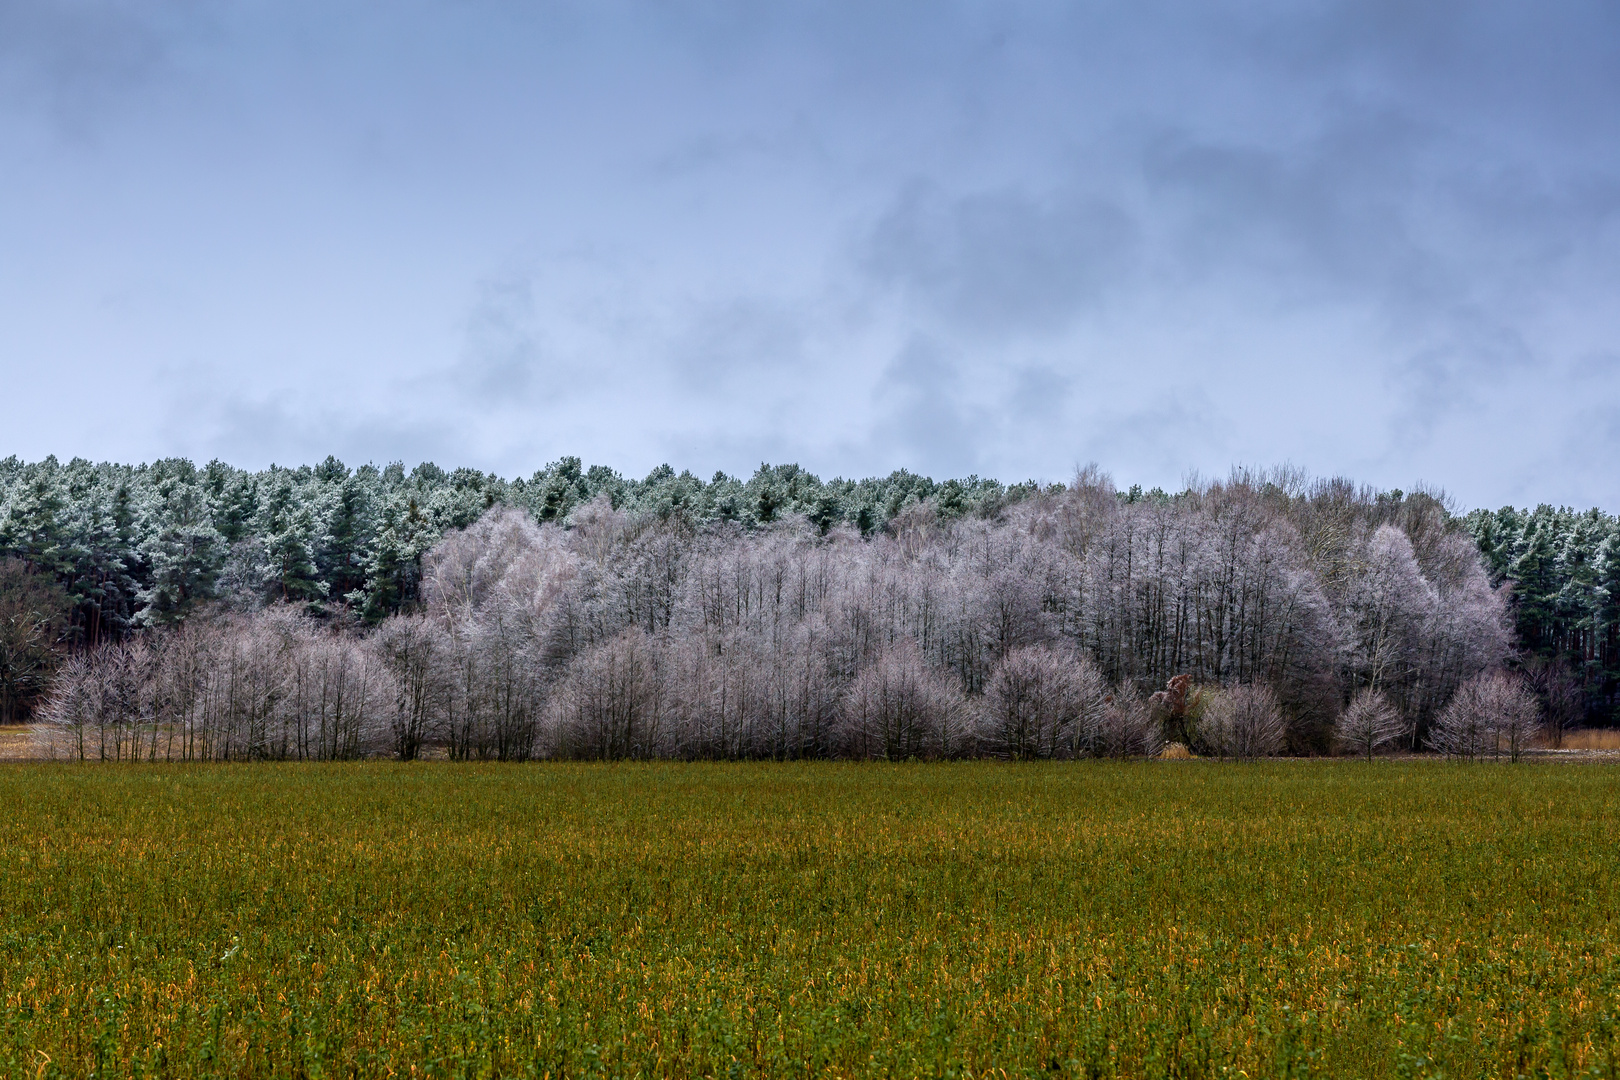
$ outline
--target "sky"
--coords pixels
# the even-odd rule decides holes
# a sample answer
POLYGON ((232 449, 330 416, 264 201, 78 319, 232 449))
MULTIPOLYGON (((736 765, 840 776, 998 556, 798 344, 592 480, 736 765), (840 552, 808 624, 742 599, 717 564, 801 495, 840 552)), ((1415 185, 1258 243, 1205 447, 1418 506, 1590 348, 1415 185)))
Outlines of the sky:
POLYGON ((1091 3, 392 0, 0 0, 0 454, 142 461, 177 455, 243 465, 426 460, 523 476, 569 453, 637 476, 664 462, 705 475, 791 460, 824 477, 891 472, 1064 481, 1086 461, 1145 488, 1278 463, 1386 487, 1443 486, 1462 507, 1562 503, 1620 509, 1620 11, 1613 3, 1127 0, 1091 3))

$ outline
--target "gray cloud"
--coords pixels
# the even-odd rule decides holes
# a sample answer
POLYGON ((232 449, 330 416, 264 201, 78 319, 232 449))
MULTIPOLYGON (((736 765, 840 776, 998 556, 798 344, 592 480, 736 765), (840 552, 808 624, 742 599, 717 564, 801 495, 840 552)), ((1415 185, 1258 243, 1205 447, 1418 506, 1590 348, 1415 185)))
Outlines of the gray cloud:
POLYGON ((1219 407, 1201 387, 1177 387, 1154 393, 1148 401, 1130 403, 1124 407, 1098 408, 1095 402, 1078 428, 1073 465, 1126 459, 1139 463, 1131 476, 1115 476, 1123 484, 1147 480, 1169 488, 1189 471, 1188 460, 1224 460, 1236 465, 1233 442, 1228 436, 1236 425, 1235 419, 1219 407))
POLYGON ((541 364, 532 279, 522 273, 481 281, 477 298, 467 319, 467 345, 461 361, 451 371, 450 380, 456 391, 475 404, 486 405, 528 397, 535 388, 536 369, 541 364))
POLYGON ((674 335, 670 345, 676 369, 686 386, 700 394, 735 387, 740 380, 777 380, 790 375, 805 362, 806 336, 802 315, 790 306, 757 297, 742 296, 716 304, 702 305, 690 314, 688 323, 674 335))
POLYGON ((980 470, 979 441, 988 435, 981 411, 960 401, 964 389, 958 365, 937 342, 921 337, 908 342, 885 368, 874 395, 879 417, 873 442, 891 447, 906 459, 940 461, 944 473, 961 476, 980 470))
POLYGON ((332 453, 352 466, 369 462, 380 464, 399 459, 411 465, 430 460, 450 468, 465 464, 466 443, 452 425, 439 418, 425 419, 381 412, 365 412, 329 407, 306 395, 265 397, 235 390, 210 394, 181 393, 173 400, 164 417, 165 436, 173 451, 204 460, 216 457, 239 463, 296 465, 317 462, 332 453))
POLYGON ((979 192, 952 199, 925 185, 909 185, 874 227, 864 261, 877 280, 896 287, 935 316, 971 331, 993 333, 1060 330, 1081 312, 1098 304, 1109 290, 1121 286, 1133 267, 1137 233, 1131 218, 1115 204, 1068 190, 1040 199, 1009 188, 979 192))
POLYGON ((1237 273, 1261 277, 1281 301, 1332 299, 1345 293, 1374 291, 1381 302, 1430 299, 1446 285, 1442 271, 1411 231, 1407 218, 1414 186, 1412 157, 1420 136, 1398 117, 1378 117, 1336 126, 1302 146, 1284 148, 1193 139, 1174 133, 1153 141, 1143 154, 1142 169, 1155 203, 1168 212, 1168 248, 1160 254, 1181 281, 1237 273))
POLYGON ((1031 365, 1015 371, 1012 390, 1007 399, 1007 413, 1014 424, 1042 424, 1060 423, 1073 386, 1073 378, 1050 366, 1031 365))
POLYGON ((893 4, 408 4, 386 11, 296 1, 271 7, 0 0, 0 129, 12 149, 0 174, 0 376, 18 399, 52 400, 67 370, 125 409, 118 421, 79 435, 44 411, 15 418, 0 453, 94 452, 143 459, 178 451, 265 459, 434 457, 521 473, 566 452, 641 472, 662 460, 703 472, 789 456, 822 473, 914 470, 1059 477, 1093 457, 1124 481, 1173 484, 1188 469, 1287 458, 1406 487, 1420 474, 1454 486, 1465 500, 1620 498, 1613 462, 1620 385, 1602 371, 1620 332, 1620 11, 1605 3, 1345 3, 1237 8, 1173 0, 1012 8, 893 4))

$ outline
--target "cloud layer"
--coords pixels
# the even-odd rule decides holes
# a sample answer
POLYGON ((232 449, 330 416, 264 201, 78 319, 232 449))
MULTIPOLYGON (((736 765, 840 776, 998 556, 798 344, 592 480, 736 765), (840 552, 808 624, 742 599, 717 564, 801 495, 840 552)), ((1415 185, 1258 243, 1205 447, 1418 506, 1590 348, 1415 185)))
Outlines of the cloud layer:
POLYGON ((567 452, 639 473, 664 460, 702 473, 791 458, 824 475, 916 471, 1056 479, 1094 459, 1125 481, 1174 485, 1185 473, 1284 460, 1385 485, 1443 484, 1468 505, 1553 501, 1620 506, 1620 304, 1620 17, 1610 5, 1429 4, 1197 5, 836 5, 404 3, 382 13, 359 6, 21 1, 0 14, 0 369, 12 408, 0 452, 142 459, 177 453, 241 462, 425 458, 524 474, 567 452))

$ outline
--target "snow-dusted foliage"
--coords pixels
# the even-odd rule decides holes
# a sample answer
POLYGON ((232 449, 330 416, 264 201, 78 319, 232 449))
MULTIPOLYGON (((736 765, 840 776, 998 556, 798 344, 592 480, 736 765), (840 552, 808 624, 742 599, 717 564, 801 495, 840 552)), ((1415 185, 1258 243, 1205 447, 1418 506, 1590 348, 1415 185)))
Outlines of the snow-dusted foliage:
POLYGON ((1446 755, 1470 759, 1483 756, 1499 757, 1505 755, 1515 761, 1539 733, 1541 726, 1541 706, 1517 676, 1501 671, 1487 671, 1468 679, 1439 713, 1429 737, 1430 747, 1446 755))
POLYGON ((1405 731, 1406 725, 1398 710, 1379 692, 1369 687, 1358 692, 1336 721, 1334 731, 1336 745, 1344 752, 1365 756, 1370 760, 1375 752, 1398 740, 1405 731))
POLYGON ((1288 732, 1287 720, 1272 689, 1264 684, 1243 684, 1215 693, 1205 708, 1198 727, 1198 742, 1204 751, 1217 756, 1251 760, 1281 753, 1285 746, 1288 732))
MULTIPOLYGON (((262 592, 228 612, 182 620, 179 598, 170 606, 176 625, 71 667, 51 705, 62 729, 92 730, 70 715, 117 715, 152 748, 188 721, 182 689, 215 676, 186 674, 185 649, 200 650, 266 703, 207 712, 205 748, 181 756, 348 756, 369 752, 515 760, 533 756, 731 758, 1139 755, 1155 752, 1164 736, 1211 738, 1233 756, 1328 750, 1344 702, 1367 687, 1388 698, 1422 739, 1433 715, 1464 680, 1502 661, 1509 645, 1502 602, 1464 536, 1431 499, 1392 504, 1331 484, 1306 489, 1289 476, 1239 476, 1178 494, 1119 492, 1092 469, 1066 489, 1024 488, 1016 500, 942 485, 883 508, 822 504, 833 484, 789 494, 805 473, 764 484, 747 515, 693 510, 699 492, 671 472, 643 505, 579 483, 557 496, 567 513, 501 502, 448 528, 414 558, 375 539, 362 562, 390 568, 384 578, 350 588, 352 608, 336 602, 332 579, 312 586, 290 541, 306 515, 285 505, 257 547, 233 547, 230 575, 262 592), (323 650, 364 688, 364 709, 336 736, 306 688, 334 678, 323 650), (129 669, 110 705, 80 705, 87 671, 129 669), (1176 712, 1167 685, 1207 715, 1176 712), (385 594, 405 610, 389 616, 374 599, 385 594), (369 626, 343 612, 384 614, 369 626)), ((351 486, 334 471, 325 526, 351 486)), ((383 532, 412 520, 404 503, 383 532)))
POLYGON ((1595 509, 1583 511, 1543 504, 1530 511, 1511 508, 1470 513, 1464 521, 1486 563, 1490 581, 1511 588, 1513 614, 1525 667, 1537 696, 1543 700, 1554 739, 1570 726, 1614 724, 1620 717, 1620 517, 1595 509))

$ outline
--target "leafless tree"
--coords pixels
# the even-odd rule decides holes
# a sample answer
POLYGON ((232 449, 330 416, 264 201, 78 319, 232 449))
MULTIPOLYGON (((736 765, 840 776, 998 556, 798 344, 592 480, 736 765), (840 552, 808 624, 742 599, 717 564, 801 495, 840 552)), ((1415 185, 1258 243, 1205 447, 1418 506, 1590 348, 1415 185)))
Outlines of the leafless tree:
POLYGON ((1540 706, 1519 678, 1499 670, 1479 674, 1461 685, 1455 695, 1440 712, 1430 733, 1430 744, 1433 749, 1451 756, 1470 759, 1488 754, 1498 757, 1504 749, 1515 762, 1540 729, 1540 706))
POLYGON ((660 757, 669 713, 665 664, 656 641, 642 630, 632 628, 582 655, 572 666, 552 699, 549 733, 553 752, 564 757, 611 759, 660 757))
POLYGON ((1545 702, 1544 717, 1544 731, 1552 747, 1562 747, 1565 733, 1578 725, 1583 711, 1584 697, 1580 682, 1565 661, 1560 660, 1546 661, 1538 659, 1527 663, 1525 671, 1526 686, 1545 702))
POLYGON ((437 623, 423 615, 387 619, 374 640, 374 645, 393 677, 394 699, 389 725, 395 754, 402 760, 413 760, 421 754, 447 710, 449 692, 446 672, 449 649, 447 635, 437 623))
POLYGON ((1359 692, 1339 717, 1335 726, 1335 740, 1342 750, 1364 756, 1370 761, 1376 751, 1398 740, 1405 733, 1406 725, 1397 709, 1378 690, 1368 687, 1359 692))
POLYGON ((989 753, 1012 758, 1046 758, 1098 753, 1101 742, 1107 691, 1100 672, 1088 658, 1066 655, 1048 646, 1027 646, 1010 651, 990 680, 979 722, 979 746, 989 753))
POLYGON ((1131 685, 1122 683, 1106 699, 1094 752, 1102 756, 1119 758, 1132 757, 1150 757, 1156 755, 1162 747, 1163 741, 1160 725, 1155 721, 1147 704, 1131 685))
POLYGON ((1543 726, 1541 705, 1519 677, 1503 673, 1491 681, 1495 713, 1495 730, 1494 751, 1499 754, 1505 751, 1513 762, 1517 762, 1522 754, 1542 734, 1543 726))
POLYGON ((1219 756, 1250 760, 1281 753, 1286 743, 1287 731, 1286 719, 1274 692, 1264 684, 1244 684, 1227 689, 1214 695, 1206 707, 1199 725, 1199 738, 1205 749, 1219 756))
POLYGON ((845 697, 841 727, 841 747, 849 756, 892 760, 947 757, 960 752, 966 733, 966 704, 959 691, 938 673, 928 668, 915 642, 903 636, 858 674, 845 697))

